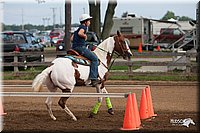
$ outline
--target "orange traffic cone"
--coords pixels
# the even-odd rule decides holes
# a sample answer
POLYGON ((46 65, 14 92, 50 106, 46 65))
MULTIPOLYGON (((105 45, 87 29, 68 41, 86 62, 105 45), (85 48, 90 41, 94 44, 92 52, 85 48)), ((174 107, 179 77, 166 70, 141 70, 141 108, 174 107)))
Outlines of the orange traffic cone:
POLYGON ((154 112, 152 100, 150 88, 150 86, 147 86, 145 89, 147 102, 148 112, 148 117, 154 117, 158 115, 156 114, 154 114, 154 112))
POLYGON ((8 113, 4 113, 4 111, 2 101, 0 97, 0 116, 7 114, 8 113))
POLYGON ((142 43, 139 44, 138 52, 141 53, 142 53, 142 43))
POLYGON ((156 49, 158 51, 160 51, 160 45, 158 45, 156 49))
POLYGON ((138 130, 138 128, 136 128, 136 125, 134 115, 133 108, 132 97, 130 93, 128 96, 128 97, 126 105, 125 116, 124 117, 123 128, 120 129, 123 130, 138 130))
POLYGON ((135 118, 136 123, 136 127, 140 128, 141 124, 139 112, 136 98, 136 94, 134 93, 132 93, 132 98, 133 106, 133 110, 135 118))
POLYGON ((142 92, 142 94, 140 102, 140 110, 139 115, 140 113, 140 119, 145 119, 149 118, 148 113, 148 109, 146 96, 145 89, 143 89, 142 92))

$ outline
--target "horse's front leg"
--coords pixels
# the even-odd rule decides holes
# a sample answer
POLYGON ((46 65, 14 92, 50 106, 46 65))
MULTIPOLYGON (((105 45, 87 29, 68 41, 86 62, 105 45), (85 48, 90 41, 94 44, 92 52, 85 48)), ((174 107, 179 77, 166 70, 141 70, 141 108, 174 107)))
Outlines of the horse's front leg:
MULTIPOLYGON (((77 119, 74 115, 69 109, 66 105, 66 102, 69 97, 61 97, 59 101, 58 102, 58 103, 61 107, 67 114, 71 116, 74 121, 77 121, 77 119)), ((61 91, 64 93, 71 93, 70 89, 65 89, 61 91)))
MULTIPOLYGON (((112 104, 109 97, 106 97, 106 105, 108 109, 108 113, 112 115, 114 115, 114 110, 113 112, 112 104)), ((103 93, 108 93, 105 87, 103 87, 102 90, 103 93)))
MULTIPOLYGON (((97 102, 92 109, 91 114, 90 112, 89 118, 93 118, 95 114, 96 115, 98 112, 99 108, 101 105, 102 101, 102 97, 98 97, 98 101, 97 102)), ((102 93, 102 90, 100 89, 100 85, 96 85, 96 92, 98 93, 102 93)))

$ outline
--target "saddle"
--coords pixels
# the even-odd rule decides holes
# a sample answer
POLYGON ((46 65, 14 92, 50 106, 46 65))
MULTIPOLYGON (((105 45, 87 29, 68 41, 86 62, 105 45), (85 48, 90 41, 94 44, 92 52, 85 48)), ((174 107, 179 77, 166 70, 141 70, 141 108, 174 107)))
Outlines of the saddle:
POLYGON ((67 51, 67 55, 63 57, 71 59, 74 63, 80 64, 83 65, 90 66, 91 62, 90 60, 85 57, 81 55, 76 51, 72 49, 71 49, 67 51))

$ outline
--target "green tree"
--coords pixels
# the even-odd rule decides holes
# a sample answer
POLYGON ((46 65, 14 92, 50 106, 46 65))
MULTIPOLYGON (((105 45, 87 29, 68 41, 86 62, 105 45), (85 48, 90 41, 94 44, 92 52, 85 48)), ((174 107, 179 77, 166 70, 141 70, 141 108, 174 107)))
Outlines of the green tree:
POLYGON ((185 16, 175 16, 175 13, 171 11, 167 11, 167 13, 160 19, 163 20, 167 20, 172 18, 179 21, 185 21, 194 20, 192 18, 185 16))
POLYGON ((192 18, 185 16, 181 16, 183 17, 179 17, 178 20, 181 21, 185 21, 194 20, 192 18))
POLYGON ((177 16, 175 16, 174 12, 170 11, 166 11, 168 12, 160 19, 163 20, 167 20, 171 18, 176 19, 177 19, 177 16))

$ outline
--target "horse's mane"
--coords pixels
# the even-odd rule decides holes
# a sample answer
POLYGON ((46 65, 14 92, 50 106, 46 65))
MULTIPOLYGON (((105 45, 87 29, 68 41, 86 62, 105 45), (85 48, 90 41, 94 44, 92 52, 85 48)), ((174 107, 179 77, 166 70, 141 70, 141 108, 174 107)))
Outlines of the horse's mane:
POLYGON ((112 53, 112 52, 114 48, 114 41, 113 37, 108 37, 108 38, 101 42, 94 51, 94 52, 101 61, 105 61, 106 59, 107 53, 112 53))

